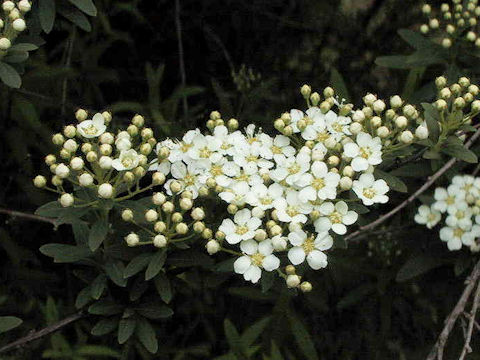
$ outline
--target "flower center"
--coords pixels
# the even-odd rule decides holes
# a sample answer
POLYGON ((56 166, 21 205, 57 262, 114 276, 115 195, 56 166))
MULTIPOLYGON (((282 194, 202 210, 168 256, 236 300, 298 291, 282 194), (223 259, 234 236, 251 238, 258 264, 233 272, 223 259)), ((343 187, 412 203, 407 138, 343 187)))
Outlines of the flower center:
POLYGON ((336 122, 332 124, 332 128, 336 131, 338 132, 342 132, 343 130, 343 125, 338 122, 336 122))
POLYGON ((244 172, 242 171, 239 176, 236 177, 236 180, 241 181, 243 181, 248 182, 250 178, 250 176, 244 172))
POLYGON ((313 237, 308 237, 304 242, 302 245, 302 247, 305 253, 308 254, 315 249, 314 242, 314 241, 313 237))
POLYGON ((223 174, 222 167, 219 165, 212 165, 211 170, 210 168, 210 173, 214 176, 218 176, 223 174))
POLYGON ((297 207, 291 205, 287 207, 286 212, 290 217, 293 217, 297 215, 298 213, 297 207))
POLYGON ((323 189, 325 185, 325 181, 324 178, 315 178, 312 182, 312 186, 317 190, 323 189))
POLYGON ((431 213, 427 216, 427 219, 429 222, 437 220, 436 219, 436 218, 435 214, 431 213))
POLYGON ((258 141, 259 140, 255 137, 250 137, 252 138, 248 138, 247 141, 250 145, 253 144, 253 143, 258 141))
POLYGON ((209 158, 211 154, 211 151, 206 147, 205 147, 201 149, 200 148, 199 155, 202 158, 209 158))
POLYGON ((371 199, 376 195, 376 191, 372 188, 365 188, 363 191, 363 196, 369 199, 371 199))
POLYGON ((319 132, 317 135, 317 141, 322 142, 326 141, 330 136, 327 132, 319 132))
POLYGON ((256 162, 258 161, 258 157, 257 157, 253 155, 250 155, 246 157, 247 162, 256 162))
POLYGON ((248 232, 248 227, 244 225, 240 226, 237 226, 235 232, 239 235, 243 235, 248 232))
POLYGON ((89 125, 88 126, 84 128, 84 132, 89 135, 94 135, 96 134, 98 130, 95 125, 91 124, 89 125))
POLYGON ((306 116, 302 119, 305 121, 306 125, 312 125, 313 123, 313 119, 309 118, 311 117, 306 116))
POLYGON ((457 228, 453 230, 453 233, 454 237, 460 238, 464 233, 464 230, 460 229, 461 228, 457 228))
POLYGON ((223 142, 221 146, 222 151, 223 150, 226 150, 230 148, 232 146, 226 142, 223 142))
POLYGON ((464 211, 460 210, 458 210, 455 215, 458 219, 461 219, 465 217, 465 215, 464 211))
POLYGON ((288 172, 291 174, 295 174, 299 172, 301 170, 301 166, 295 163, 296 164, 294 164, 288 168, 288 172))
POLYGON ((271 149, 273 154, 282 154, 282 150, 281 148, 274 145, 273 145, 271 149))
POLYGON ((186 153, 193 145, 191 144, 183 143, 180 149, 181 149, 182 152, 186 153))
POLYGON ((123 166, 127 168, 132 166, 133 162, 133 159, 131 157, 127 157, 123 159, 122 160, 121 162, 123 166))
POLYGON ((257 253, 250 256, 253 264, 260 267, 262 264, 265 257, 265 256, 259 253, 257 253))
POLYGON ((263 205, 269 205, 274 201, 269 197, 263 197, 265 198, 260 198, 260 203, 263 205))
POLYGON ((339 212, 335 211, 329 215, 329 218, 332 224, 337 224, 342 223, 342 216, 339 212))
POLYGON ((364 148, 360 147, 359 152, 360 152, 360 156, 366 159, 370 158, 371 152, 368 148, 364 148))
POLYGON ((448 196, 445 201, 448 204, 446 205, 450 205, 454 204, 455 200, 454 196, 448 196))
POLYGON ((195 184, 195 176, 194 176, 190 174, 186 174, 184 178, 183 179, 183 180, 187 186, 190 186, 195 184))

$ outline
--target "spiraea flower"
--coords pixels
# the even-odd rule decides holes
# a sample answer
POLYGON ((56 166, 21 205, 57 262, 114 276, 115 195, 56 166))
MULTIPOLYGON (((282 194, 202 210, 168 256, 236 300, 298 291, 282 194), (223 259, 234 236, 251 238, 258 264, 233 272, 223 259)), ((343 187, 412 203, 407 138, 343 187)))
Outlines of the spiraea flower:
POLYGON ((477 252, 479 247, 480 227, 480 192, 480 178, 469 175, 457 175, 452 178, 451 184, 447 188, 439 187, 434 190, 433 202, 429 205, 422 205, 418 208, 418 212, 415 216, 415 221, 420 224, 424 225, 430 229, 434 228, 437 224, 442 223, 443 227, 439 231, 439 236, 442 241, 446 242, 449 250, 459 250, 464 246, 469 247, 472 252, 477 252))

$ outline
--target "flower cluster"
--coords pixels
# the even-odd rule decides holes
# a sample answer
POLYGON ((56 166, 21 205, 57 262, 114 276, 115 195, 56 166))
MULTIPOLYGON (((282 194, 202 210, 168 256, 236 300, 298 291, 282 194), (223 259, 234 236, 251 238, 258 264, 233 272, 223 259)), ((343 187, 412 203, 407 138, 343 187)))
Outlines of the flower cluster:
POLYGON ((27 0, 23 0, 17 1, 7 0, 2 2, 3 15, 0 19, 0 28, 2 32, 0 36, 0 58, 5 55, 7 50, 11 47, 14 40, 18 35, 18 34, 26 29, 26 23, 24 19, 24 15, 31 10, 31 3, 27 0))
POLYGON ((77 124, 72 124, 65 127, 63 133, 53 134, 52 141, 58 148, 58 154, 50 154, 46 156, 45 162, 49 167, 52 174, 51 181, 53 187, 47 186, 47 177, 40 175, 34 178, 34 186, 60 194, 59 201, 63 207, 79 207, 95 205, 101 200, 110 199, 117 201, 125 200, 165 182, 165 174, 158 172, 153 173, 151 183, 144 188, 140 188, 140 181, 146 175, 154 154, 153 150, 157 142, 151 129, 144 126, 144 119, 139 115, 134 116, 131 123, 126 130, 120 131, 116 134, 107 131, 107 127, 112 118, 110 112, 96 113, 90 120, 86 111, 81 109, 76 112, 77 124), (83 194, 78 197, 75 192, 83 194))
MULTIPOLYGON (((308 288, 295 273, 295 267, 305 263, 315 271, 327 266, 326 250, 333 246, 333 235, 344 235, 350 225, 357 221, 358 215, 348 204, 359 200, 367 206, 388 201, 389 188, 386 182, 373 176, 374 168, 381 163, 385 150, 406 146, 414 140, 414 134, 406 135, 408 120, 418 117, 415 108, 404 105, 400 98, 392 99, 393 107, 407 115, 382 115, 386 109, 385 103, 369 93, 364 99, 366 106, 361 110, 352 112, 352 106, 338 102, 331 87, 324 90, 325 101, 320 102, 320 96, 305 85, 301 90, 309 105, 306 111, 294 109, 278 118, 273 125, 282 133, 272 137, 251 124, 243 131, 237 130, 238 123, 234 118, 225 123, 218 112, 212 112, 207 124, 212 134, 203 134, 198 129, 187 132, 180 141, 166 140, 157 145, 158 160, 150 168, 162 172, 169 177, 164 186, 168 196, 176 192, 188 191, 195 198, 213 191, 228 205, 227 212, 233 216, 223 219, 214 238, 207 242, 207 250, 211 255, 223 249, 237 256, 233 269, 247 280, 256 283, 261 277, 262 271, 278 271, 286 280, 289 287, 308 288), (281 271, 282 252, 286 254, 291 267, 286 274, 281 271), (403 117, 395 129, 386 128, 390 123, 394 124, 398 117, 403 117), (388 130, 389 136, 382 134, 381 126, 388 130)), ((425 128, 422 138, 429 136, 425 128)))
POLYGON ((124 238, 128 246, 148 245, 152 245, 158 248, 163 248, 170 244, 178 244, 191 239, 195 236, 200 236, 207 240, 212 238, 213 234, 212 230, 206 227, 204 222, 205 214, 204 210, 200 207, 194 207, 194 203, 193 194, 189 191, 183 191, 179 197, 175 196, 169 196, 162 192, 155 192, 151 198, 152 207, 147 210, 140 213, 135 213, 132 209, 127 208, 122 211, 122 219, 127 222, 134 224, 140 229, 140 233, 132 232, 124 238), (141 241, 141 237, 145 237, 145 241, 141 241))
POLYGON ((452 124, 446 123, 442 126, 448 125, 455 130, 465 124, 471 124, 472 118, 480 112, 480 102, 477 98, 480 92, 479 87, 476 85, 471 83, 469 79, 465 77, 459 78, 457 82, 450 85, 449 86, 447 78, 441 76, 436 78, 435 82, 437 89, 437 98, 434 105, 439 112, 446 113, 452 113, 460 111, 466 114, 458 121, 454 122, 455 119, 444 119, 448 121, 452 124))
POLYGON ((441 39, 441 43, 444 48, 450 48, 454 42, 464 42, 472 44, 480 48, 480 38, 478 38, 478 23, 480 15, 480 6, 478 6, 478 0, 468 0, 464 2, 461 0, 453 0, 453 4, 445 3, 441 3, 441 18, 437 18, 432 12, 432 8, 429 4, 425 4, 422 9, 423 14, 428 18, 428 23, 421 25, 420 30, 423 34, 433 33, 441 39))
POLYGON ((452 251, 461 249, 463 245, 469 247, 472 252, 476 252, 480 251, 480 244, 476 242, 480 235, 480 178, 469 175, 457 175, 453 177, 450 185, 446 188, 440 187, 436 188, 434 194, 434 201, 430 206, 426 205, 422 205, 418 208, 418 212, 415 217, 416 222, 425 226, 430 229, 436 226, 441 220, 445 226, 440 229, 439 234, 442 241, 447 242, 448 249, 452 251))

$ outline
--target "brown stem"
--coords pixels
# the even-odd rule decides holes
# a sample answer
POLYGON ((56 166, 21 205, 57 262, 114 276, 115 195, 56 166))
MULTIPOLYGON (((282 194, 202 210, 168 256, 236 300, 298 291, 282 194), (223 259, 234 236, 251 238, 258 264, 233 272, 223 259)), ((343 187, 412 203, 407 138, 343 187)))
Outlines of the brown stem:
POLYGON ((464 313, 465 307, 468 300, 473 290, 477 284, 480 276, 480 260, 475 266, 471 273, 466 282, 467 284, 460 298, 452 311, 448 316, 445 321, 445 325, 436 342, 429 354, 426 360, 436 360, 434 359, 442 360, 443 358, 444 347, 445 347, 447 340, 460 314, 464 313))
POLYGON ((30 220, 45 222, 49 223, 57 227, 57 224, 56 219, 36 215, 3 208, 0 208, 0 214, 5 214, 14 217, 18 217, 30 220))
POLYGON ((464 347, 463 346, 462 352, 459 358, 459 360, 464 360, 464 359, 467 354, 467 353, 471 353, 472 351, 470 344, 475 323, 476 323, 475 318, 479 303, 480 297, 480 285, 477 284, 477 288, 475 294, 470 315, 468 327, 466 335, 464 347))
MULTIPOLYGON (((186 86, 186 75, 184 57, 184 51, 182 37, 182 27, 180 17, 180 10, 181 12, 180 4, 180 0, 175 0, 175 22, 177 38, 177 43, 179 54, 179 66, 181 81, 182 89, 184 90, 186 86)), ((185 122, 188 114, 188 107, 187 98, 184 93, 182 101, 183 102, 184 118, 185 122)))
POLYGON ((0 348, 0 353, 6 352, 15 348, 21 347, 32 341, 39 339, 56 331, 80 319, 85 316, 84 314, 79 312, 68 317, 54 324, 48 326, 38 331, 35 331, 26 336, 19 339, 15 341, 0 348))
MULTIPOLYGON (((396 207, 387 213, 383 215, 376 220, 366 225, 362 226, 356 231, 343 238, 347 241, 352 239, 356 237, 361 233, 372 229, 376 227, 397 213, 415 200, 419 196, 433 185, 438 178, 440 177, 455 164, 457 160, 456 158, 452 158, 441 168, 434 174, 414 193, 404 201, 396 207)), ((477 140, 480 135, 480 130, 477 130, 473 136, 469 139, 465 146, 467 149, 477 140)))

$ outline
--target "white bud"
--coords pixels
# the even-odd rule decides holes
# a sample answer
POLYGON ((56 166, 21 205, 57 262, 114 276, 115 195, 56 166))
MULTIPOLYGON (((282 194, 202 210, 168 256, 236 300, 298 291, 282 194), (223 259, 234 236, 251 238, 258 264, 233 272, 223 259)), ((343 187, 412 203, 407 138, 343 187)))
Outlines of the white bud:
POLYGON ((276 236, 271 239, 273 248, 277 251, 282 251, 286 250, 287 246, 287 242, 285 237, 280 236, 276 236))
POLYGON ((154 193, 152 197, 152 202, 156 205, 161 205, 166 202, 166 197, 163 193, 159 192, 155 193, 154 193))
POLYGON ((78 149, 78 145, 75 140, 71 139, 68 139, 63 145, 64 149, 72 153, 76 151, 78 149))
POLYGON ((125 209, 124 211, 123 209, 121 216, 124 221, 129 222, 133 220, 134 216, 133 211, 130 209, 125 209))
POLYGON ((12 26, 16 31, 21 32, 25 30, 26 28, 26 24, 24 20, 20 18, 17 19, 12 22, 12 26))
POLYGON ((82 169, 84 165, 84 162, 82 158, 78 157, 74 157, 70 162, 70 165, 73 170, 77 170, 77 171, 82 169))
POLYGON ((99 197, 106 199, 108 199, 112 197, 113 195, 113 189, 112 185, 108 183, 103 183, 105 184, 101 184, 98 188, 98 193, 99 197))
POLYGON ((377 129, 377 135, 381 138, 386 138, 390 134, 390 130, 385 126, 382 126, 377 129))
POLYGON ((84 187, 92 185, 94 180, 92 176, 88 173, 82 173, 78 178, 80 185, 84 187))
POLYGON ((20 11, 24 12, 25 13, 31 10, 31 5, 29 1, 27 0, 20 0, 17 5, 20 11))
POLYGON ((135 233, 131 232, 133 233, 128 234, 125 238, 125 240, 128 246, 133 247, 137 245, 140 241, 139 236, 135 233))
POLYGON ((99 139, 102 144, 110 144, 110 145, 114 143, 114 137, 112 133, 106 132, 101 135, 99 139))
POLYGON ((368 106, 372 106, 373 104, 377 99, 378 98, 374 95, 370 93, 369 93, 363 97, 363 99, 364 103, 368 106))
POLYGON ((402 106, 403 102, 400 96, 396 95, 392 97, 391 96, 390 102, 390 106, 394 109, 400 108, 402 106))
POLYGON ((55 169, 55 173, 59 178, 63 179, 68 177, 70 173, 70 169, 65 164, 61 163, 57 165, 55 169))
POLYGON ((406 117, 404 116, 398 116, 395 120, 395 125, 399 128, 404 128, 408 125, 408 121, 406 117))
POLYGON ((408 131, 403 131, 400 136, 400 141, 401 141, 406 144, 408 144, 412 142, 414 137, 413 138, 413 134, 410 131, 406 130, 408 131))
MULTIPOLYGON (((363 130, 363 128, 362 124, 358 122, 355 122, 350 125, 350 129, 351 133, 355 135, 359 133, 363 130)), ((363 112, 362 113, 363 115, 363 112)))
POLYGON ((201 208, 196 208, 192 210, 191 215, 194 220, 199 221, 204 219, 205 215, 205 213, 203 209, 201 208))
POLYGON ((150 222, 154 222, 158 220, 158 214, 156 210, 150 209, 145 213, 145 217, 146 221, 150 222))
POLYGON ((352 188, 353 182, 351 178, 352 177, 350 177, 345 176, 340 179, 340 183, 339 183, 342 190, 348 190, 352 188))
POLYGON ((415 135, 418 139, 422 140, 427 139, 429 134, 428 129, 426 126, 420 125, 420 127, 419 125, 415 131, 415 135))
POLYGON ((291 288, 295 288, 300 284, 301 278, 297 275, 288 275, 286 279, 286 281, 287 287, 291 288))
POLYGON ((166 246, 167 244, 167 240, 165 236, 163 235, 156 235, 153 240, 153 245, 158 248, 162 248, 166 246))
POLYGON ((39 175, 35 177, 33 181, 35 187, 40 188, 42 188, 46 186, 47 181, 45 177, 41 175, 39 175))
POLYGON ((14 2, 10 1, 4 1, 2 5, 3 10, 7 12, 9 12, 16 8, 14 2))
POLYGON ((218 242, 218 241, 211 239, 213 240, 209 240, 206 245, 206 249, 208 253, 208 254, 212 255, 220 251, 220 245, 218 242))
POLYGON ((68 207, 72 206, 74 202, 74 198, 72 194, 66 193, 64 194, 62 194, 59 200, 62 207, 68 207))
POLYGON ((193 201, 191 199, 187 198, 182 198, 179 203, 182 210, 187 210, 191 209, 193 205, 193 201))
POLYGON ((386 106, 384 102, 381 100, 375 100, 373 104, 373 109, 376 113, 380 113, 384 111, 386 106))
POLYGON ((354 122, 358 122, 360 123, 364 121, 365 119, 365 113, 361 110, 357 110, 353 113, 352 118, 354 122))
POLYGON ((262 208, 258 207, 254 207, 252 210, 252 215, 253 217, 262 218, 265 216, 265 212, 262 208))
POLYGON ((101 156, 99 160, 99 164, 100 168, 105 169, 103 170, 108 170, 112 168, 112 164, 113 160, 111 157, 107 156, 101 156))

